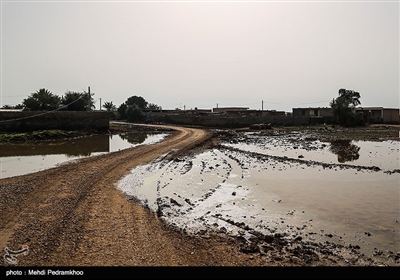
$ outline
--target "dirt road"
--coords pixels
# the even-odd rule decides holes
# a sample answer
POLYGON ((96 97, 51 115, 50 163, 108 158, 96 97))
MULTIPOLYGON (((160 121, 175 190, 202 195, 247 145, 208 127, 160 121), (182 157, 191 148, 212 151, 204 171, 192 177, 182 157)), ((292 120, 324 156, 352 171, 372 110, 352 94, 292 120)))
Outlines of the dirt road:
MULTIPOLYGON (((175 230, 167 228, 153 213, 122 193, 115 185, 117 181, 136 166, 145 164, 167 153, 172 157, 206 140, 211 135, 206 130, 164 126, 175 131, 164 141, 151 145, 145 145, 113 153, 87 158, 44 171, 0 180, 0 247, 2 251, 6 247, 12 250, 18 250, 27 245, 29 249, 28 254, 15 257, 18 263, 13 265, 3 260, 3 266, 235 266, 266 265, 265 260, 241 252, 237 241, 225 239, 217 236, 211 238, 189 237, 175 230)), ((278 265, 283 262, 278 262, 271 265, 278 265)))
MULTIPOLYGON (((143 145, 112 153, 86 158, 36 173, 15 177, 0 179, 0 248, 3 253, 2 270, 14 267, 143 267, 178 267, 182 266, 199 267, 233 266, 248 267, 270 267, 358 266, 374 266, 373 260, 366 260, 356 252, 352 256, 334 254, 331 244, 322 244, 317 250, 309 244, 298 241, 295 248, 278 236, 259 236, 249 244, 239 237, 235 237, 219 232, 193 236, 166 225, 158 216, 118 189, 116 184, 135 167, 146 164, 162 156, 174 160, 191 152, 218 145, 218 138, 215 133, 207 130, 169 126, 156 126, 160 128, 174 131, 164 141, 150 145, 143 145), (6 249, 16 251, 28 248, 25 254, 10 255, 6 253, 6 249), (259 244, 264 244, 260 252, 259 244)), ((281 274, 291 272, 279 270, 281 274)), ((377 275, 368 271, 369 276, 377 275)))

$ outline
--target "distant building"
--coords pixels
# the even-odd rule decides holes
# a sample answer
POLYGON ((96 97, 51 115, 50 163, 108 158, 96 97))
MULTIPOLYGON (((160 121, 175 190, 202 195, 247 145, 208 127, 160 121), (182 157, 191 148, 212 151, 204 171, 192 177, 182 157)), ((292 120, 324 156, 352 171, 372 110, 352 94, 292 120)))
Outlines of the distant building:
POLYGON ((214 114, 221 114, 227 116, 251 116, 256 117, 275 116, 286 116, 286 114, 284 111, 268 110, 249 110, 249 108, 245 107, 224 107, 220 108, 213 108, 212 110, 214 114))
POLYGON ((333 112, 332 108, 328 107, 310 107, 308 108, 292 108, 292 115, 295 116, 306 116, 325 117, 331 117, 333 116, 333 112))
POLYGON ((333 123, 333 109, 329 107, 310 107, 306 108, 292 108, 292 116, 295 117, 309 117, 309 124, 314 124, 333 123))
MULTIPOLYGON (((355 113, 359 113, 363 115, 365 123, 393 123, 395 124, 400 123, 399 114, 399 108, 369 107, 359 107, 355 109, 355 113)), ((292 108, 293 116, 307 116, 311 117, 310 123, 317 123, 322 121, 318 121, 319 118, 324 119, 324 122, 329 123, 333 115, 333 109, 329 107, 318 107, 316 108, 311 107, 307 108, 292 108)))
POLYGON ((378 123, 387 124, 396 124, 400 123, 399 109, 397 108, 393 108, 373 107, 359 107, 355 109, 355 112, 358 113, 362 114, 365 122, 368 123, 373 123, 380 124, 378 123))
POLYGON ((206 115, 212 113, 212 110, 210 109, 198 109, 196 106, 195 109, 184 110, 180 112, 182 113, 180 114, 191 115, 206 115))
POLYGON ((212 109, 212 112, 217 113, 225 113, 234 112, 241 113, 246 112, 250 109, 247 107, 217 107, 212 109))
POLYGON ((282 117, 286 116, 286 112, 282 111, 270 110, 248 110, 247 113, 248 116, 259 116, 263 117, 270 116, 278 116, 282 117))

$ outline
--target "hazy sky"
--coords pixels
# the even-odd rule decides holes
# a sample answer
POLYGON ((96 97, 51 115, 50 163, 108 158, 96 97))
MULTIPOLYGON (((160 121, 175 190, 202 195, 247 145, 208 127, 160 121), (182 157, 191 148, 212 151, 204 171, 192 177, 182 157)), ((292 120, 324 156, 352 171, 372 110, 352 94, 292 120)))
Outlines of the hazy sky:
POLYGON ((269 110, 290 111, 298 107, 328 107, 331 100, 337 97, 340 87, 357 91, 361 94, 361 106, 380 106, 399 109, 399 1, 303 1, 41 1, 1 1, 1 87, 0 106, 17 104, 37 90, 45 88, 60 96, 69 91, 86 92, 89 86, 94 95, 97 109, 107 101, 112 101, 117 107, 130 96, 137 95, 166 109, 210 109, 214 107, 246 107, 260 109, 269 110))

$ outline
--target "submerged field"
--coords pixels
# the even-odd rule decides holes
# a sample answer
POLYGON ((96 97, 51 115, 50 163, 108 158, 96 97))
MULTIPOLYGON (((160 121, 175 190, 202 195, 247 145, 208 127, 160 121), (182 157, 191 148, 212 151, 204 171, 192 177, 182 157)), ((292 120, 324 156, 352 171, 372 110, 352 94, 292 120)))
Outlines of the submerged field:
POLYGON ((249 245, 244 250, 279 257, 269 244, 280 240, 283 251, 294 251, 298 243, 317 254, 343 256, 343 261, 355 265, 400 265, 399 184, 400 180, 399 155, 400 142, 397 129, 343 130, 322 127, 308 130, 286 129, 276 129, 260 131, 214 131, 220 135, 219 142, 208 149, 171 161, 160 159, 147 165, 139 166, 118 182, 117 187, 140 201, 171 225, 189 233, 206 236, 210 231, 246 239, 249 245))
MULTIPOLYGON (((0 179, 0 206, 3 219, 0 220, 0 247, 16 250, 22 246, 29 246, 29 254, 18 257, 19 265, 158 266, 399 266, 399 127, 370 127, 347 129, 330 127, 278 128, 254 131, 248 129, 230 130, 209 130, 184 127, 138 125, 143 133, 161 129, 168 134, 164 139, 153 143, 112 148, 111 135, 99 144, 105 152, 94 155, 93 149, 98 151, 92 137, 88 137, 89 146, 73 138, 68 146, 90 155, 39 171, 0 179)), ((17 145, 20 158, 18 168, 22 169, 25 154, 36 154, 42 142, 32 143, 8 143, 4 145, 17 145)), ((124 125, 117 133, 137 128, 124 125)))

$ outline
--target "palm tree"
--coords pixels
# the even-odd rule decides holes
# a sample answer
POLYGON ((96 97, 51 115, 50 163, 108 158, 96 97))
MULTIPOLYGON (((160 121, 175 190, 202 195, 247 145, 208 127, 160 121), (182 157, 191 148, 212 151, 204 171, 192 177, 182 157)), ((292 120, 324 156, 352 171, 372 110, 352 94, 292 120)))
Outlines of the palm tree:
POLYGON ((116 111, 117 109, 115 105, 114 105, 112 101, 108 102, 109 101, 105 102, 103 106, 102 107, 106 109, 108 111, 116 111))
POLYGON ((57 109, 61 101, 61 98, 48 90, 44 88, 37 90, 36 92, 31 94, 28 98, 24 99, 22 103, 28 109, 34 111, 45 111, 57 109))

